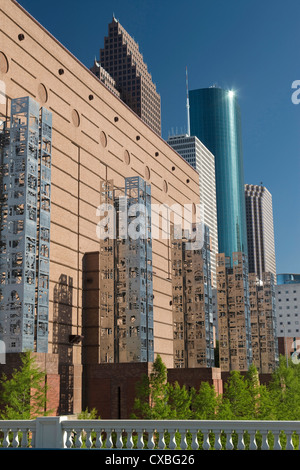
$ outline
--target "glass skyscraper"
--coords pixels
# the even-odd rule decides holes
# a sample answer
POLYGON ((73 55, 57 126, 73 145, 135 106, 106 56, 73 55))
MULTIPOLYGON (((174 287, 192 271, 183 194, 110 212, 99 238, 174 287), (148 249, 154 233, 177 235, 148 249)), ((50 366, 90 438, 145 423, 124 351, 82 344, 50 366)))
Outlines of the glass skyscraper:
POLYGON ((219 252, 231 257, 233 252, 242 252, 247 254, 247 242, 244 189, 244 178, 240 111, 236 96, 232 91, 221 89, 217 87, 211 87, 189 91, 191 135, 196 135, 215 157, 216 190, 217 202, 218 236, 218 246, 219 252))

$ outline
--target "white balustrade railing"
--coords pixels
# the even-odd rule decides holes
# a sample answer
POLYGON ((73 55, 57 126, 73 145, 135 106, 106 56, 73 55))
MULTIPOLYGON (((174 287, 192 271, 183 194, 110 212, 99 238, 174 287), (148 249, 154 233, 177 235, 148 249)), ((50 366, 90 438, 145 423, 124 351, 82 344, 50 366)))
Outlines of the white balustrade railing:
POLYGON ((35 420, 17 421, 0 421, 0 448, 50 448, 57 449, 61 448, 74 449, 82 448, 121 449, 134 449, 207 450, 211 449, 220 450, 229 450, 233 449, 244 450, 288 450, 299 449, 300 421, 243 421, 169 420, 76 420, 63 416, 61 417, 42 417, 35 420))

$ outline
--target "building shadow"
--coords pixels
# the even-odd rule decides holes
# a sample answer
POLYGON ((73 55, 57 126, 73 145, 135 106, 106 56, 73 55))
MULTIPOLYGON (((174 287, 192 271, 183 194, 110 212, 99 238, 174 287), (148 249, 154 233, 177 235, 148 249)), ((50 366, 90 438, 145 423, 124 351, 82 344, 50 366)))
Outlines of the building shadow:
POLYGON ((60 389, 59 412, 60 415, 73 413, 74 393, 73 394, 74 384, 73 346, 70 341, 72 330, 72 315, 73 293, 73 278, 62 273, 54 288, 54 292, 53 299, 54 303, 53 316, 53 353, 58 354, 59 360, 60 389))

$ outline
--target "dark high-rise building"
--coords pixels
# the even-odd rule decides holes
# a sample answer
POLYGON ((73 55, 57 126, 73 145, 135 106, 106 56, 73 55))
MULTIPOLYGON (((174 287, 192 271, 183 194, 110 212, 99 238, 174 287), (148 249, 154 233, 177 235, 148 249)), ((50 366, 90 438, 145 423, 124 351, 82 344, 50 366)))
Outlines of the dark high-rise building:
POLYGON ((108 35, 104 40, 104 48, 100 50, 100 64, 109 74, 115 82, 115 87, 120 93, 120 97, 146 124, 158 134, 161 135, 161 101, 155 85, 144 61, 138 45, 117 20, 114 17, 108 28, 108 35))
POLYGON ((247 240, 245 210, 244 179, 240 111, 236 96, 233 92, 215 87, 189 91, 190 115, 191 135, 196 135, 215 157, 216 190, 217 204, 218 236, 218 251, 232 258, 232 253, 237 252, 247 253, 247 240))
POLYGON ((255 185, 245 184, 245 191, 246 216, 247 228, 248 257, 249 265, 249 273, 256 273, 260 280, 264 272, 269 272, 273 273, 276 282, 276 265, 275 252, 274 229, 273 217, 272 196, 268 190, 263 185, 255 185))

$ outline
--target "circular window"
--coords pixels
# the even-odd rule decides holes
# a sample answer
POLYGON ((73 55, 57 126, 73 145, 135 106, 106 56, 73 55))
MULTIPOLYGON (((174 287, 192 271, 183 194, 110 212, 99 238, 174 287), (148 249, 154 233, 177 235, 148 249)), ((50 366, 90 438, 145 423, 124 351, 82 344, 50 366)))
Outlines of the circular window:
POLYGON ((168 191, 168 182, 167 184, 166 180, 164 180, 163 185, 163 189, 166 194, 168 191))
POLYGON ((124 161, 128 166, 130 163, 130 154, 127 149, 126 151, 125 149, 124 156, 124 161))
POLYGON ((150 170, 148 166, 146 166, 145 171, 145 177, 148 181, 150 178, 150 170))
POLYGON ((0 52, 0 72, 3 73, 7 73, 9 68, 9 65, 8 60, 6 56, 3 52, 0 52))
POLYGON ((80 118, 79 114, 77 110, 73 109, 72 112, 71 116, 72 120, 73 123, 75 127, 79 127, 80 123, 80 118))
POLYGON ((43 84, 39 84, 38 87, 38 96, 40 100, 42 103, 46 103, 48 99, 48 93, 46 88, 43 84))
POLYGON ((100 137, 100 142, 103 147, 106 147, 107 145, 107 138, 106 134, 102 131, 101 130, 100 137))

